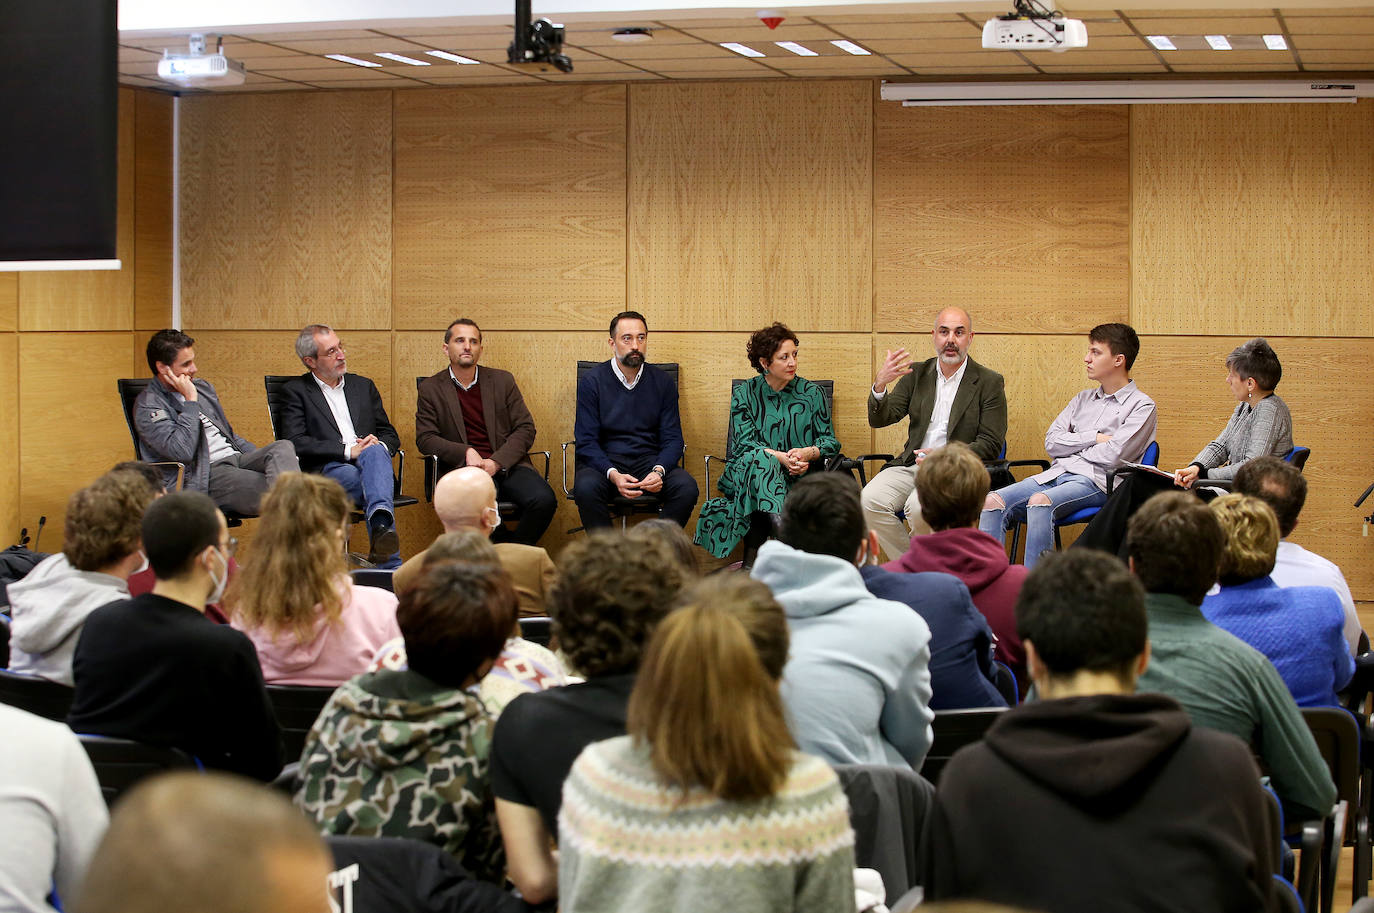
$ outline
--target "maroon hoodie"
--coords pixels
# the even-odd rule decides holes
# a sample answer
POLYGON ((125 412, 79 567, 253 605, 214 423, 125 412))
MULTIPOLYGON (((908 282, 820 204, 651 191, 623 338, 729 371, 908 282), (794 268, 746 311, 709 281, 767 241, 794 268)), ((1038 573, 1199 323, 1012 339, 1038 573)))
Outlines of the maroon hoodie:
POLYGON ((993 537, 975 528, 959 528, 913 537, 908 552, 882 566, 885 570, 901 572, 938 571, 954 575, 966 585, 975 605, 984 615, 997 638, 996 659, 1011 667, 1023 696, 1030 683, 1026 672, 1024 651, 1016 630, 1014 606, 1028 569, 1021 565, 1010 565, 1003 545, 993 537))

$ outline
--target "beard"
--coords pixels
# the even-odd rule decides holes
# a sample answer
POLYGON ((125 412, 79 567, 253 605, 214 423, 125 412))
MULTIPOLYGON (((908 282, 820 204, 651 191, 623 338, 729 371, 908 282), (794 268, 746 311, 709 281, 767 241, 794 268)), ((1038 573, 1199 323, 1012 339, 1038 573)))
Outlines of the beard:
POLYGON ((938 358, 942 363, 952 365, 957 365, 963 360, 964 356, 963 352, 954 347, 940 349, 938 353, 938 358))
POLYGON ((620 358, 620 362, 624 367, 637 368, 641 366, 644 362, 644 357, 642 353, 636 352, 630 352, 620 358))

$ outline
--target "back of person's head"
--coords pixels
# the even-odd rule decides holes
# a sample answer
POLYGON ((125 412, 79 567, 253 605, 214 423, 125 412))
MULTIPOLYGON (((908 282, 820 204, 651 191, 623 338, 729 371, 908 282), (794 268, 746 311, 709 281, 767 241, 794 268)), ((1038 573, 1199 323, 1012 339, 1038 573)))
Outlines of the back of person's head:
POLYGON ((156 374, 158 361, 169 366, 174 364, 177 355, 181 350, 194 345, 194 339, 177 329, 164 329, 158 331, 150 338, 146 348, 146 358, 150 371, 156 374))
POLYGON ((1136 331, 1129 325, 1122 323, 1106 323, 1094 327, 1089 333, 1089 341, 1106 345, 1112 354, 1125 356, 1124 368, 1127 372, 1131 370, 1140 350, 1140 342, 1136 331))
POLYGON ((138 551, 141 546, 142 520, 145 510, 156 498, 140 475, 126 472, 110 472, 74 493, 68 501, 64 529, 63 552, 71 566, 82 571, 97 571, 109 568, 138 551))
POLYGON ((627 711, 627 730, 636 740, 647 744, 654 769, 667 783, 684 791, 698 786, 726 800, 754 800, 773 795, 786 778, 794 742, 788 729, 778 686, 787 643, 787 618, 765 585, 736 574, 732 580, 706 580, 682 595, 682 605, 660 622, 648 644, 627 711))
POLYGON ((1229 586, 1269 575, 1275 567, 1279 535, 1278 522, 1272 509, 1261 499, 1238 493, 1230 493, 1217 498, 1209 506, 1219 523, 1225 537, 1225 541, 1218 572, 1218 580, 1222 585, 1229 586))
POLYGON ((1276 388, 1281 379, 1282 373, 1281 365, 1277 355, 1265 338, 1254 338, 1242 344, 1232 351, 1226 360, 1226 367, 1243 380, 1253 378, 1257 386, 1262 390, 1269 391, 1276 388))
POLYGON ((480 467, 460 467, 443 475, 436 485, 433 498, 434 510, 445 530, 451 532, 463 529, 475 529, 481 532, 488 533, 501 523, 496 507, 496 489, 491 477, 480 467))
POLYGON ((1031 646, 1052 677, 1069 677, 1080 671, 1116 674, 1124 684, 1133 684, 1137 661, 1147 647, 1148 623, 1144 602, 1144 590, 1139 582, 1115 556, 1091 549, 1073 549, 1046 555, 1026 577, 1017 600, 1015 612, 1018 635, 1031 646))
POLYGON ((1127 549, 1133 568, 1147 592, 1177 595, 1195 605, 1200 605, 1207 592, 1216 581, 1225 537, 1214 515, 1195 495, 1181 492, 1164 492, 1153 497, 1137 511, 1128 524, 1127 549))
POLYGON ((674 521, 662 518, 654 518, 640 522, 629 530, 628 535, 640 539, 650 539, 658 541, 666 547, 689 578, 696 578, 700 573, 696 550, 683 528, 674 521))
POLYGON ((795 484, 784 500, 779 541, 800 551, 837 557, 849 562, 854 561, 866 534, 866 529, 857 482, 847 472, 823 472, 807 475, 795 484))
POLYGON ((501 567, 500 559, 494 545, 486 535, 472 530, 461 530, 443 534, 434 540, 426 550, 421 564, 421 568, 427 568, 443 562, 457 561, 501 567))
POLYGON ((131 460, 118 463, 110 469, 107 475, 118 473, 131 473, 142 479, 154 497, 158 497, 166 493, 166 486, 161 472, 155 465, 139 460, 131 460))
POLYGON ((1307 495, 1307 482, 1301 471, 1290 463, 1275 456, 1263 456, 1248 461, 1238 470, 1234 480, 1234 491, 1264 500, 1271 508, 1277 517, 1281 537, 1287 538, 1296 526, 1307 495))
POLYGON ((555 637, 576 671, 587 678, 635 671, 638 666, 643 647, 656 624, 662 619, 689 578, 662 541, 600 531, 572 543, 559 555, 559 575, 549 597, 555 637))
POLYGON ((301 642, 312 640, 321 619, 330 625, 340 618, 344 602, 341 580, 348 568, 344 557, 346 528, 354 503, 339 483, 320 474, 292 472, 279 475, 261 501, 261 516, 252 546, 251 560, 246 561, 229 588, 225 603, 231 615, 247 628, 261 628, 272 633, 289 632, 301 642))
POLYGON ((178 910, 212 913, 329 913, 327 881, 333 863, 316 829, 285 797, 259 784, 223 774, 170 773, 147 780, 122 797, 113 810, 108 829, 92 859, 78 896, 67 900, 71 913, 164 913, 178 910))
POLYGON ((934 532, 977 525, 990 485, 990 476, 981 459, 963 442, 952 442, 927 454, 916 477, 916 488, 922 516, 934 532))
POLYGON ((455 689, 465 687, 483 675, 490 662, 497 658, 516 623, 516 595, 504 571, 498 566, 452 561, 424 568, 416 582, 400 593, 396 617, 404 639, 409 668, 441 685, 455 689))
POLYGON ((196 491, 184 491, 174 493, 153 501, 144 512, 141 533, 144 550, 157 580, 170 580, 179 578, 191 572, 194 561, 206 548, 219 545, 222 523, 217 507, 207 494, 196 491))

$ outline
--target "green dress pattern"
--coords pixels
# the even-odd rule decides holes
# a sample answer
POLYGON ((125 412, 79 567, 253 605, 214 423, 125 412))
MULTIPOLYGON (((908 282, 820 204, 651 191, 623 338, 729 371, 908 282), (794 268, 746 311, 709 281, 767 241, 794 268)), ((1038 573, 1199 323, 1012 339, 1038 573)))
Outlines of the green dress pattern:
POLYGON ((820 387, 798 376, 780 391, 774 391, 761 374, 735 387, 731 402, 730 419, 734 451, 717 484, 722 496, 707 500, 700 510, 694 541, 716 557, 726 557, 747 533, 754 512, 781 513, 783 500, 796 478, 788 474, 779 461, 765 451, 817 446, 823 459, 840 453, 840 446, 820 387))

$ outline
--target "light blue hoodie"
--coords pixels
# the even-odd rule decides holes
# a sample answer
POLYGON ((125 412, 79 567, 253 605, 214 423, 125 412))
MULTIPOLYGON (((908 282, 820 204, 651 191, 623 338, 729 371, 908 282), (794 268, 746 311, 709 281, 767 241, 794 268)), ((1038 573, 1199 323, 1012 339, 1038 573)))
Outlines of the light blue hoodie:
POLYGON ((931 633, 925 621, 904 604, 871 596, 856 566, 839 558, 799 551, 777 541, 768 541, 760 548, 750 576, 768 585, 788 616, 792 645, 780 688, 800 750, 822 757, 834 764, 906 764, 918 771, 932 742, 929 662, 931 633))

